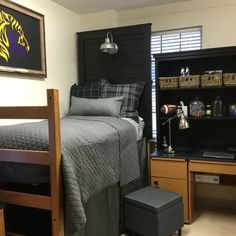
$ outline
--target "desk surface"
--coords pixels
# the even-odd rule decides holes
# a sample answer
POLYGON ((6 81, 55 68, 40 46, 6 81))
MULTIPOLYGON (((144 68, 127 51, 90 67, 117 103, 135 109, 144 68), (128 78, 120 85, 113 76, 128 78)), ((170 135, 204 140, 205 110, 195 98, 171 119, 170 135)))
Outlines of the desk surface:
POLYGON ((204 151, 198 151, 200 150, 194 151, 190 150, 188 151, 179 151, 174 154, 169 154, 162 151, 155 151, 149 155, 153 158, 173 158, 178 159, 195 160, 205 161, 222 162, 231 162, 236 163, 236 159, 230 159, 212 158, 207 158, 202 156, 202 155, 204 151))

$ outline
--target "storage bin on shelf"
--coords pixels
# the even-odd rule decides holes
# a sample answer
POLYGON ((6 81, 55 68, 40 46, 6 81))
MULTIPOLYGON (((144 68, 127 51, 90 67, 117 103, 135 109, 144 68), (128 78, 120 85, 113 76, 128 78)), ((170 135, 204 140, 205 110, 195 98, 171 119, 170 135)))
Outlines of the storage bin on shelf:
POLYGON ((159 77, 159 85, 161 89, 164 88, 177 88, 178 86, 178 77, 159 77))
POLYGON ((224 73, 223 76, 223 85, 226 86, 236 86, 236 74, 234 73, 224 73))
POLYGON ((213 87, 222 86, 222 74, 218 73, 220 74, 207 74, 201 75, 201 86, 204 87, 213 87))
POLYGON ((188 76, 180 76, 179 79, 179 87, 184 88, 190 88, 199 87, 200 83, 200 75, 190 75, 188 76))

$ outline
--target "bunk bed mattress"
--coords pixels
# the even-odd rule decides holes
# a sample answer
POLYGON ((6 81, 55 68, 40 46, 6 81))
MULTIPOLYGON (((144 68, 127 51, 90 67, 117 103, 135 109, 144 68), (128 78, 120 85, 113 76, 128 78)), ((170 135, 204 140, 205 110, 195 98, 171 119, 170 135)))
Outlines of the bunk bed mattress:
MULTIPOLYGON (((90 117, 70 116, 61 120, 62 156, 62 166, 65 189, 66 207, 66 223, 69 234, 80 230, 86 224, 86 218, 83 205, 88 201, 88 199, 98 193, 107 187, 115 184, 119 182, 121 187, 138 178, 140 174, 137 150, 136 132, 133 126, 126 121, 112 117, 90 117)), ((48 150, 48 130, 47 121, 32 123, 0 127, 0 148, 6 148, 42 150, 48 150)), ((8 176, 15 176, 18 183, 20 178, 14 172, 10 173, 10 167, 15 165, 5 163, 0 165, 0 182, 7 181, 8 176), (6 173, 7 168, 9 172, 6 173)), ((41 168, 44 172, 46 178, 46 173, 45 168, 41 168)), ((26 165, 20 165, 25 168, 26 165)), ((22 175, 25 170, 22 169, 22 175)))

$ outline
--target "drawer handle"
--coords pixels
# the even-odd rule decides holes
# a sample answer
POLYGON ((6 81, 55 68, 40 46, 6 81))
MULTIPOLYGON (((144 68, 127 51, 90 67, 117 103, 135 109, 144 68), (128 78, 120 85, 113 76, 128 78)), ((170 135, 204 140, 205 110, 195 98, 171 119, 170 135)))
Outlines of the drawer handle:
POLYGON ((159 181, 154 181, 154 185, 156 188, 160 188, 160 186, 158 182, 159 181))

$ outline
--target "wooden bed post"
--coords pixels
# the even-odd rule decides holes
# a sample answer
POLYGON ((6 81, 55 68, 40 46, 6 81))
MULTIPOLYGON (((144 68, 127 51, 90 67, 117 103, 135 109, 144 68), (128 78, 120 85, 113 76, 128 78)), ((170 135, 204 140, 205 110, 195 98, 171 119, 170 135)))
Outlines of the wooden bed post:
POLYGON ((59 102, 59 94, 58 90, 49 89, 47 90, 48 106, 48 111, 49 133, 49 147, 50 167, 51 201, 52 207, 51 211, 52 225, 52 236, 64 236, 64 225, 62 205, 63 204, 62 193, 61 160, 61 146, 60 125, 59 102))
MULTIPOLYGON (((54 89, 47 89, 47 106, 9 107, 0 107, 0 119, 48 119, 49 141, 49 151, 13 149, 0 149, 0 162, 22 163, 49 166, 50 170, 50 196, 12 191, 4 189, 0 189, 0 201, 4 203, 41 209, 47 210, 51 211, 52 231, 52 236, 64 236, 64 226, 62 200, 62 186, 61 163, 61 146, 60 125, 59 102, 59 91, 54 89)), ((11 235, 17 235, 16 233, 11 235)))
POLYGON ((5 236, 5 232, 4 219, 4 215, 3 208, 0 207, 0 234, 1 236, 5 236))

